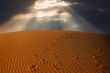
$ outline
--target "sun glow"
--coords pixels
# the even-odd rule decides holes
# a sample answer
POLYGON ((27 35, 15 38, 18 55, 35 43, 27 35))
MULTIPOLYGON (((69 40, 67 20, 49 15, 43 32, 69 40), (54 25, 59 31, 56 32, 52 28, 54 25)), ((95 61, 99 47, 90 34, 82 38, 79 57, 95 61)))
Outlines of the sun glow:
POLYGON ((41 2, 37 1, 35 3, 34 8, 37 9, 44 9, 53 7, 58 6, 67 6, 72 5, 70 3, 60 0, 45 0, 41 2))
POLYGON ((65 7, 67 7, 71 5, 71 3, 63 1, 64 0, 38 0, 38 2, 37 0, 33 6, 34 9, 33 9, 35 13, 34 13, 36 18, 50 17, 58 16, 61 17, 65 18, 66 17, 70 16, 71 15, 66 12, 65 11, 65 10, 61 8, 62 9, 58 8, 62 6, 65 7), (53 7, 55 8, 52 8, 53 7), (50 8, 52 9, 49 9, 50 8))

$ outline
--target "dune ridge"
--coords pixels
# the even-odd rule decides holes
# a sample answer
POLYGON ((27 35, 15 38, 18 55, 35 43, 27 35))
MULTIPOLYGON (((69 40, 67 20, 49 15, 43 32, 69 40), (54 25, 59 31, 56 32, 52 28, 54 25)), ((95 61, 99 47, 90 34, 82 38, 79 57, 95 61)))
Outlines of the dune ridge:
POLYGON ((2 34, 0 34, 0 73, 110 73, 110 52, 109 54, 110 48, 110 35, 104 35, 93 33, 76 32, 72 31, 64 31, 50 30, 52 31, 46 30, 38 30, 36 31, 29 31, 17 32, 2 34))

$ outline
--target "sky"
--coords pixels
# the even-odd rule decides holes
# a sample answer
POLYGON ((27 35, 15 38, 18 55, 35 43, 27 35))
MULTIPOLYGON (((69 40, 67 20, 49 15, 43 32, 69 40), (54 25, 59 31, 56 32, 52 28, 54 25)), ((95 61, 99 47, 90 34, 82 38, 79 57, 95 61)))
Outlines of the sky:
MULTIPOLYGON (((52 7, 48 7, 48 5, 47 4, 47 9, 45 5, 44 7, 45 9, 43 9, 39 10, 37 6, 41 4, 40 3, 44 5, 45 4, 41 3, 45 1, 41 0, 36 4, 36 2, 35 0, 1 0, 0 5, 0 32, 4 31, 4 29, 8 28, 6 32, 9 30, 10 31, 18 31, 22 29, 23 30, 37 30, 41 29, 58 30, 70 30, 79 31, 96 32, 102 32, 110 34, 110 1, 108 0, 65 0, 62 2, 66 2, 64 6, 61 6, 61 1, 62 0, 58 0, 60 1, 60 3, 53 4, 55 5, 52 7), (59 6, 55 6, 56 5, 57 5, 59 4, 59 6), (35 7, 35 3, 36 5, 35 7), (66 5, 67 3, 67 7, 66 5), (9 28, 7 27, 11 27, 9 28), (16 27, 18 28, 15 28, 16 27)), ((43 7, 43 6, 39 6, 39 7, 43 7)), ((50 0, 46 0, 48 1, 50 0)), ((54 1, 56 0, 52 0, 54 1)))

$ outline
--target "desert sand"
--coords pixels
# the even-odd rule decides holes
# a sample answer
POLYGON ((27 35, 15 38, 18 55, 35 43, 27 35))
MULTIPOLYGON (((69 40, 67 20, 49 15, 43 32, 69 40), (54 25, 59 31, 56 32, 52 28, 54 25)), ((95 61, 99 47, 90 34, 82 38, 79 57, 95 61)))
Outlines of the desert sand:
POLYGON ((110 73, 110 35, 105 35, 93 33, 80 32, 68 31, 64 31, 50 30, 52 31, 46 30, 39 30, 35 31, 30 31, 14 32, 10 33, 0 34, 0 73, 110 73))

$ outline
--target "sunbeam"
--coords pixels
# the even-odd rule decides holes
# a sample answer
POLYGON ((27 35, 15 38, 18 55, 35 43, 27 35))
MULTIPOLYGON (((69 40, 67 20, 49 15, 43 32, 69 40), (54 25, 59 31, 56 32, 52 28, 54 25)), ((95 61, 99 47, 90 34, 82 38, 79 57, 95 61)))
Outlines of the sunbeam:
POLYGON ((62 0, 39 0, 37 1, 30 7, 29 8, 30 12, 29 13, 21 14, 11 17, 13 18, 7 22, 5 26, 0 29, 0 32, 11 32, 16 31, 33 30, 70 30, 75 31, 94 32, 98 32, 98 33, 102 31, 100 31, 91 25, 91 23, 85 19, 85 18, 81 16, 72 8, 69 6, 74 5, 72 6, 76 5, 81 4, 76 2, 72 3, 66 2, 62 0))

